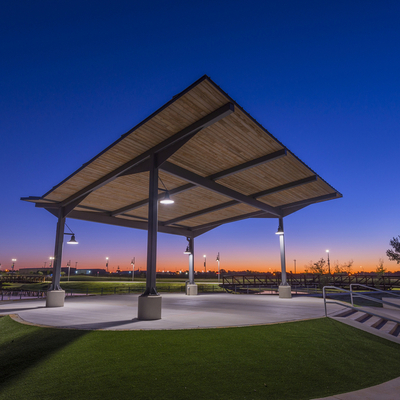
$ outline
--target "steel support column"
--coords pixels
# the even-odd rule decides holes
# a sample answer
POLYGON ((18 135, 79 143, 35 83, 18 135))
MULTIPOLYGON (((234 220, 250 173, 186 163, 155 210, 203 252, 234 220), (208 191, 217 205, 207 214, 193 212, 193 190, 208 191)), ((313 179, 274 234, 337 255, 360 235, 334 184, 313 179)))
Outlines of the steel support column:
POLYGON ((284 233, 283 222, 283 218, 279 218, 279 226, 277 234, 279 234, 280 247, 281 265, 281 282, 279 286, 279 298, 292 298, 291 290, 291 286, 287 282, 286 271, 285 248, 284 233))
POLYGON ((156 292, 156 266, 157 244, 158 214, 158 164, 157 155, 153 153, 150 156, 150 168, 149 191, 148 225, 147 267, 146 278, 146 287, 145 291, 138 299, 138 320, 154 320, 161 319, 162 297, 156 292))
POLYGON ((194 284, 194 238, 187 238, 188 242, 189 249, 191 253, 189 255, 189 284, 194 284))
POLYGON ((60 286, 61 269, 62 253, 64 235, 65 221, 66 218, 63 215, 62 211, 60 210, 57 224, 56 233, 55 247, 54 254, 53 271, 52 282, 48 290, 62 290, 60 286))
POLYGON ((148 223, 148 233, 147 256, 146 290, 142 295, 157 295, 156 286, 156 267, 157 245, 158 215, 158 172, 157 157, 154 153, 150 158, 150 168, 149 191, 148 223))
MULTIPOLYGON (((285 249, 284 234, 280 234, 282 235, 279 235, 280 244, 280 248, 281 268, 281 279, 282 281, 280 285, 283 286, 287 286, 286 269, 285 253, 285 249)), ((279 224, 282 228, 283 231, 283 218, 279 218, 279 224)))

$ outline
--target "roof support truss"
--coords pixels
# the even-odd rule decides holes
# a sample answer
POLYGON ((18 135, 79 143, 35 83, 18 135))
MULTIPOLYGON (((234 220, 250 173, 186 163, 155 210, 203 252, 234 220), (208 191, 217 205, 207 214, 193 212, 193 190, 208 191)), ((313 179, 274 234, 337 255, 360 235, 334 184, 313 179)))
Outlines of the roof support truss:
POLYGON ((169 162, 165 162, 159 168, 173 175, 186 180, 194 184, 205 188, 243 203, 254 207, 269 213, 279 218, 281 215, 280 211, 272 207, 253 198, 219 184, 207 178, 205 178, 192 172, 173 164, 169 162))
POLYGON ((334 199, 338 197, 338 194, 339 193, 335 192, 330 194, 319 196, 307 199, 295 202, 286 204, 279 207, 279 209, 283 211, 291 208, 298 207, 304 207, 315 203, 334 199))
MULTIPOLYGON (((234 200, 227 202, 204 209, 172 219, 163 223, 165 225, 169 225, 205 214, 222 209, 227 208, 240 203, 239 201, 234 200)), ((317 180, 317 175, 312 176, 301 180, 296 181, 283 185, 260 192, 255 193, 249 196, 250 197, 255 198, 278 192, 299 186, 308 183, 313 182, 317 180)))
MULTIPOLYGON (((73 210, 68 216, 68 218, 88 221, 101 223, 132 228, 146 230, 148 230, 148 221, 141 221, 131 220, 124 218, 112 217, 105 213, 80 211, 73 210)), ((165 227, 159 224, 158 225, 158 232, 173 234, 191 237, 193 236, 193 231, 185 227, 180 228, 176 227, 165 227)))
MULTIPOLYGON (((278 159, 287 155, 287 149, 282 149, 275 152, 271 153, 250 161, 244 163, 229 169, 207 176, 207 179, 216 180, 253 167, 278 159)), ((110 213, 110 215, 114 216, 119 215, 124 213, 141 207, 149 203, 149 199, 145 199, 138 202, 133 203, 127 206, 125 206, 110 213)), ((170 195, 172 195, 183 192, 192 188, 196 186, 195 184, 189 183, 168 191, 170 195)), ((160 200, 164 195, 164 193, 158 195, 160 200)))

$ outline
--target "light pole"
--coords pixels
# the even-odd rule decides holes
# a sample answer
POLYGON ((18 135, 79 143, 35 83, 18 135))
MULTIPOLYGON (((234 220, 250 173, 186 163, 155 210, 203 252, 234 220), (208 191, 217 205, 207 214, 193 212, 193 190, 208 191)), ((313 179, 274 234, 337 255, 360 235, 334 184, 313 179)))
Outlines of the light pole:
POLYGON ((206 272, 206 255, 203 255, 204 259, 204 264, 205 274, 206 272))
POLYGON ((53 260, 56 258, 54 257, 49 257, 50 261, 49 269, 50 268, 52 268, 53 262, 53 260))
POLYGON ((329 251, 330 250, 326 250, 327 255, 328 269, 328 273, 331 274, 330 266, 329 251))
POLYGON ((220 282, 220 253, 218 252, 216 260, 218 264, 218 285, 220 282))
POLYGON ((132 281, 134 281, 134 275, 135 261, 135 257, 133 257, 132 261, 131 259, 132 271, 132 281))
POLYGON ((294 272, 296 275, 296 258, 294 261, 294 272))
POLYGON ((109 261, 108 263, 109 257, 106 257, 106 269, 108 273, 108 267, 109 261))
POLYGON ((18 259, 13 258, 12 261, 12 273, 14 273, 14 267, 15 263, 17 260, 18 259))
POLYGON ((69 281, 70 275, 70 270, 71 260, 69 260, 67 264, 68 270, 68 277, 67 281, 69 281))

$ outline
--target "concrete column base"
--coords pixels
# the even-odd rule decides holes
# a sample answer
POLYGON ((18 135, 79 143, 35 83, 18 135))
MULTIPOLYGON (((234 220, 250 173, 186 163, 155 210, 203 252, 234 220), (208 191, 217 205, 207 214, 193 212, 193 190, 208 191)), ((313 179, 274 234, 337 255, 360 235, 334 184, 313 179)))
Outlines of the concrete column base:
POLYGON ((291 290, 291 286, 287 285, 285 286, 279 286, 279 298, 292 298, 291 290))
POLYGON ((161 315, 162 297, 159 295, 141 295, 138 299, 138 320, 154 320, 161 319, 161 315))
POLYGON ((197 295, 198 293, 198 288, 197 284, 189 284, 187 285, 186 286, 186 295, 197 295))
POLYGON ((49 290, 51 291, 47 291, 46 298, 46 307, 62 307, 64 306, 65 292, 64 290, 49 290))

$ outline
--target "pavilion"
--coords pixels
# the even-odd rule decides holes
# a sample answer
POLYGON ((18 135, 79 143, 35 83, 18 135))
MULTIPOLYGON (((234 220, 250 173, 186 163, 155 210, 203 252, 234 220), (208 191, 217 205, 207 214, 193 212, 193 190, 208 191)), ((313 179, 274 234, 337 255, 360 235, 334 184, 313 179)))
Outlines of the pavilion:
POLYGON ((51 212, 57 219, 52 283, 47 294, 47 307, 64 306, 64 292, 60 286, 62 247, 66 217, 70 218, 148 230, 146 291, 139 298, 138 319, 161 319, 161 298, 156 291, 156 267, 157 231, 187 237, 189 260, 189 282, 187 294, 197 294, 194 278, 194 238, 223 224, 249 218, 277 218, 279 222, 282 280, 279 290, 280 297, 291 297, 291 290, 286 280, 283 218, 309 205, 342 197, 340 193, 322 179, 248 114, 207 76, 203 76, 117 140, 41 197, 21 198, 51 212), (175 203, 158 206, 158 201, 173 199, 175 203))

